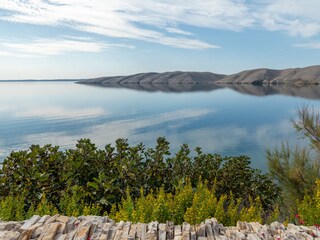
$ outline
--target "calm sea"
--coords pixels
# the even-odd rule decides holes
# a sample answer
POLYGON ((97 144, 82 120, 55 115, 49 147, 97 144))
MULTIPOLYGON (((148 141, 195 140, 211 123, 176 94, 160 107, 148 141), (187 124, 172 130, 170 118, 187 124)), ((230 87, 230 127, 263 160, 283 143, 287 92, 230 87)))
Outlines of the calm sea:
POLYGON ((291 119, 296 118, 296 108, 306 105, 312 106, 316 108, 320 108, 320 91, 318 87, 299 88, 287 87, 276 90, 264 87, 235 87, 236 90, 224 88, 209 91, 167 92, 156 91, 152 92, 127 89, 99 87, 77 84, 73 82, 1 82, 0 87, 0 162, 13 150, 27 149, 31 144, 49 144, 58 145, 64 148, 73 148, 78 139, 89 138, 99 147, 103 147, 109 143, 113 143, 118 138, 128 138, 130 143, 135 144, 142 142, 149 146, 154 146, 157 137, 164 136, 170 141, 172 153, 176 152, 182 144, 187 143, 193 149, 197 146, 202 147, 204 151, 226 155, 247 155, 251 157, 253 166, 266 171, 265 150, 279 145, 286 140, 293 144, 301 140, 292 127, 291 119), (287 95, 277 94, 279 92, 287 95))

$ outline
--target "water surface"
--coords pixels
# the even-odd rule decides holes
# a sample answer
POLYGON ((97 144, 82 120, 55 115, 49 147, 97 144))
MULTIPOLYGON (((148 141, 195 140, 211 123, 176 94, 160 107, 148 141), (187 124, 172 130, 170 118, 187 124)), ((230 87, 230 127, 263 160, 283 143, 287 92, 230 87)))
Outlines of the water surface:
POLYGON ((205 151, 225 155, 247 155, 252 158, 253 166, 266 170, 265 149, 275 147, 285 140, 294 143, 299 140, 291 125, 291 119, 295 118, 297 108, 307 104, 316 108, 320 107, 320 100, 319 88, 315 86, 299 89, 286 87, 284 92, 261 88, 253 89, 248 85, 244 91, 237 88, 220 88, 210 91, 180 92, 138 91, 130 89, 98 87, 67 82, 6 82, 0 84, 0 163, 12 150, 25 149, 32 144, 49 144, 59 145, 63 148, 74 147, 77 139, 84 138, 89 138, 100 147, 104 147, 108 143, 112 143, 118 138, 128 138, 130 143, 135 144, 142 142, 149 146, 154 146, 157 137, 165 136, 171 144, 172 152, 176 152, 181 144, 186 143, 192 148, 198 146, 202 147, 205 151))

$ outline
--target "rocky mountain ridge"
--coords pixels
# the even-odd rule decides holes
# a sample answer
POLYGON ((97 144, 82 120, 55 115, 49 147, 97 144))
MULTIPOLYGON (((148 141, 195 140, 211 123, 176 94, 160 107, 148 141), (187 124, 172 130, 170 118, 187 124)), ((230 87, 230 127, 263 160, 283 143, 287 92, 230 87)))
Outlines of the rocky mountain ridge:
POLYGON ((271 85, 276 84, 294 84, 298 85, 309 84, 320 84, 320 65, 316 66, 312 66, 303 68, 294 68, 281 70, 267 69, 258 69, 243 71, 242 72, 230 75, 219 74, 208 72, 184 72, 180 71, 160 73, 156 73, 152 72, 148 73, 142 73, 126 76, 105 77, 82 80, 78 83, 91 84, 114 85, 123 86, 131 84, 146 85, 156 85, 160 84, 171 85, 181 84, 179 85, 198 84, 202 85, 237 84, 271 85))

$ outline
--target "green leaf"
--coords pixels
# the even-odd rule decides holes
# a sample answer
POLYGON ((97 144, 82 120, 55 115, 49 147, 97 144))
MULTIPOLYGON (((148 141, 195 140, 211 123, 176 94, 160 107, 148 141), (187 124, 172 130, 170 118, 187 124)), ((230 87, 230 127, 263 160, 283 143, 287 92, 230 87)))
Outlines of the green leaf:
POLYGON ((48 180, 49 176, 50 175, 46 173, 42 173, 44 174, 41 174, 39 180, 40 182, 44 182, 48 180))
POLYGON ((92 187, 97 190, 99 190, 99 186, 98 183, 94 182, 88 182, 87 185, 88 187, 92 187))

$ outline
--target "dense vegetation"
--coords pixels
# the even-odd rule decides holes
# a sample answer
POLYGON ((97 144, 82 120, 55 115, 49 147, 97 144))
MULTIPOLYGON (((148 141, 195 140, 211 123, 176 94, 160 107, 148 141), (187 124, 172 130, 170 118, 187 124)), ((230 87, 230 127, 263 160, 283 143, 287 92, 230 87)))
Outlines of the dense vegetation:
POLYGON ((320 224, 320 218, 320 165, 319 161, 320 151, 320 117, 314 111, 304 108, 299 111, 299 120, 293 124, 311 143, 309 147, 297 147, 293 149, 284 144, 281 149, 269 150, 267 155, 271 176, 249 166, 251 161, 247 156, 225 157, 216 154, 204 153, 197 147, 193 154, 187 145, 183 145, 175 155, 171 155, 169 143, 165 138, 158 138, 154 148, 148 148, 142 144, 131 147, 126 139, 118 139, 113 147, 110 143, 100 150, 88 139, 80 139, 74 149, 60 150, 58 146, 44 145, 46 146, 33 145, 27 150, 13 152, 4 160, 0 174, 0 220, 20 220, 35 214, 41 215, 58 213, 75 216, 91 214, 107 214, 116 220, 124 220, 148 222, 154 220, 162 221, 171 220, 178 224, 183 222, 198 223, 209 217, 215 216, 219 221, 227 225, 233 225, 239 220, 269 222, 277 219, 309 224, 320 224))
MULTIPOLYGON (((194 157, 190 157, 190 149, 184 144, 174 156, 170 156, 168 141, 164 138, 158 138, 155 148, 147 148, 142 144, 131 147, 125 139, 118 139, 114 147, 109 144, 103 149, 99 149, 87 139, 79 140, 75 149, 61 150, 56 146, 47 145, 42 147, 35 145, 31 146, 28 150, 13 152, 3 162, 0 178, 0 194, 2 198, 4 207, 11 202, 7 198, 20 199, 19 203, 23 208, 19 214, 12 214, 22 217, 31 212, 37 211, 37 205, 41 210, 43 203, 47 203, 54 211, 65 214, 83 214, 79 212, 73 212, 69 209, 73 202, 81 208, 92 209, 101 214, 110 212, 113 205, 119 205, 128 196, 139 201, 142 197, 163 192, 168 200, 177 196, 187 187, 192 190, 188 196, 190 200, 183 205, 183 211, 177 222, 183 222, 186 209, 192 206, 193 195, 197 193, 196 189, 204 182, 206 186, 215 199, 226 199, 225 208, 230 201, 239 201, 239 212, 242 207, 249 207, 253 199, 260 198, 262 210, 261 215, 268 216, 272 211, 280 193, 279 188, 271 181, 270 177, 251 167, 249 158, 244 156, 232 157, 221 157, 220 155, 203 153, 200 148, 196 148, 194 157)), ((210 198, 209 194, 203 198, 210 198)), ((211 215, 212 211, 205 214, 211 215)))

